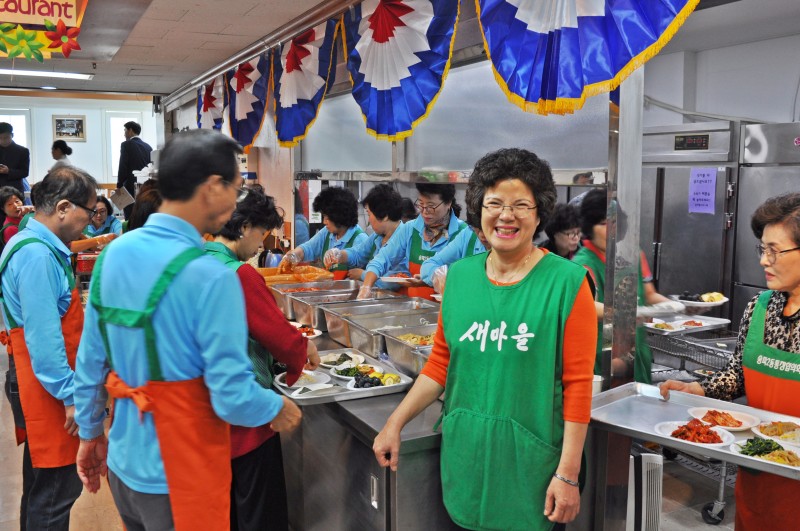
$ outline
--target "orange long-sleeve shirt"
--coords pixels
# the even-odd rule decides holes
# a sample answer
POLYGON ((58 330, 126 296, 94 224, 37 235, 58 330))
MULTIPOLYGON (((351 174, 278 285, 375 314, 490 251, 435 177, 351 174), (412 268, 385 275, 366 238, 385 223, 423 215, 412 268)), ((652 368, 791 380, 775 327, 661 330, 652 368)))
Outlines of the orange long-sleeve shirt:
MULTIPOLYGON (((587 279, 585 279, 577 295, 570 314, 565 325, 563 353, 563 367, 562 380, 564 388, 563 395, 563 420, 585 424, 589 422, 591 414, 591 395, 597 333, 597 322, 593 295, 587 279)), ((445 339, 441 314, 440 312, 431 355, 420 373, 429 377, 444 387, 450 360, 450 351, 445 339)))

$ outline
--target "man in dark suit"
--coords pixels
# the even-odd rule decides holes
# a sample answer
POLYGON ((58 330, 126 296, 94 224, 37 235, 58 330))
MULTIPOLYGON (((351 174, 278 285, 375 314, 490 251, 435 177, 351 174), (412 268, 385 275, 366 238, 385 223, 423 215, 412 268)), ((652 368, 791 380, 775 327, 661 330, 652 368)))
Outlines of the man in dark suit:
MULTIPOLYGON (((141 133, 141 125, 135 122, 131 121, 124 124, 126 141, 121 144, 121 148, 118 172, 118 176, 117 189, 125 187, 132 196, 135 196, 135 189, 136 179, 132 172, 141 169, 148 165, 151 161, 150 155, 152 150, 151 146, 146 143, 137 136, 141 133)), ((123 209, 125 218, 129 219, 133 207, 133 203, 123 209)))
POLYGON ((0 186, 12 186, 24 194, 23 179, 29 175, 30 155, 28 149, 13 142, 13 128, 11 124, 4 122, 0 122, 0 186))

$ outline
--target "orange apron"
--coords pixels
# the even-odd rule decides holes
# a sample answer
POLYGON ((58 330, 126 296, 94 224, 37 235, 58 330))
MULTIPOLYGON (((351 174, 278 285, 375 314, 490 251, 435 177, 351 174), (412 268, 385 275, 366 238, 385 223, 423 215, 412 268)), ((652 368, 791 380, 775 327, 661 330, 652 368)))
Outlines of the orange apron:
MULTIPOLYGON (((32 368, 31 360, 25 339, 24 328, 17 325, 6 307, 5 309, 10 329, 7 348, 14 357, 16 368, 20 400, 25 423, 25 429, 16 428, 17 445, 22 444, 27 438, 33 468, 54 468, 75 464, 79 441, 78 436, 70 436, 64 428, 66 417, 65 407, 62 401, 55 398, 41 385, 32 368)), ((16 243, 0 268, 0 272, 4 271, 10 257, 22 247, 32 243, 40 243, 48 246, 61 264, 67 277, 71 291, 71 301, 66 313, 60 318, 68 365, 74 371, 78 346, 83 326, 83 310, 79 293, 75 286, 74 275, 70 266, 49 244, 36 238, 27 238, 16 243)))
POLYGON ((116 400, 131 399, 142 413, 152 413, 165 470, 174 525, 177 531, 204 529, 229 530, 230 522, 231 453, 229 425, 217 416, 212 407, 209 393, 202 376, 185 381, 164 381, 155 340, 152 316, 174 277, 188 262, 203 255, 203 250, 191 248, 179 255, 169 264, 151 292, 146 309, 142 312, 101 306, 100 283, 104 253, 98 259, 93 277, 91 303, 98 310, 98 321, 111 369, 106 384, 109 395, 116 400), (144 329, 150 380, 140 387, 132 388, 121 379, 113 369, 110 346, 107 333, 108 324, 144 329))
MULTIPOLYGON (((783 351, 763 344, 767 304, 773 292, 769 290, 761 294, 754 309, 743 350, 743 367, 746 395, 750 406, 778 413, 800 417, 800 375, 792 370, 793 364, 800 363, 800 354, 783 351)), ((766 529, 787 530, 796 528, 798 521, 792 504, 800 500, 800 481, 740 467, 736 483, 736 531, 756 531, 766 529)))

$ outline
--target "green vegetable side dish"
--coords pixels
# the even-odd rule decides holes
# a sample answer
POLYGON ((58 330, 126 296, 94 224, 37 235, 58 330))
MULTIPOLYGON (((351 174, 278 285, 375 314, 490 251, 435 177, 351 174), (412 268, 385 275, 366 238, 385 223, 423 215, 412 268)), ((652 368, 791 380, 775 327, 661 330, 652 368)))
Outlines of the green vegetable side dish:
POLYGON ((350 368, 340 369, 336 369, 336 373, 339 375, 349 377, 353 377, 357 374, 359 374, 357 367, 348 367, 350 368))
POLYGON ((773 440, 758 438, 752 438, 747 440, 745 444, 741 448, 740 454, 751 456, 758 456, 765 455, 777 450, 783 450, 783 447, 773 440))

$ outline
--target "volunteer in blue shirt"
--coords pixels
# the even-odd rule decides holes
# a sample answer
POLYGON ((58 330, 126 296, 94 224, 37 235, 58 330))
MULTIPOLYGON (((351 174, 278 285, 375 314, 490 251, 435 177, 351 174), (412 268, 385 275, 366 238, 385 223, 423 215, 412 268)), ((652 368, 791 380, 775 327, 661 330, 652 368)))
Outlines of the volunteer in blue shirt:
MULTIPOLYGON (((389 275, 394 264, 401 262, 407 265, 411 275, 420 275, 422 263, 442 249, 460 232, 467 227, 465 223, 457 218, 461 208, 455 201, 455 186, 451 184, 418 183, 416 186, 419 197, 414 204, 420 216, 398 228, 391 240, 367 265, 364 283, 359 294, 359 298, 369 298, 378 278, 389 275)), ((409 286, 403 290, 407 295, 430 298, 435 291, 426 283, 418 277, 404 283, 409 286)))
MULTIPOLYGON (((286 254, 279 265, 279 273, 289 272, 300 261, 312 262, 321 259, 329 249, 350 249, 368 238, 367 234, 358 226, 358 204, 356 198, 350 191, 340 187, 330 187, 321 192, 314 200, 312 206, 315 212, 321 213, 324 227, 307 242, 286 254)), ((347 277, 347 264, 340 264, 333 267, 334 278, 340 280, 347 277)))
POLYGON ((11 238, 0 256, 0 274, 2 278, 2 309, 8 335, 3 338, 9 350, 9 370, 7 374, 6 389, 14 416, 18 445, 24 441, 21 512, 20 517, 21 529, 69 529, 70 508, 83 490, 75 466, 78 447, 78 429, 74 419, 74 368, 83 322, 83 311, 69 260, 69 242, 77 238, 94 212, 97 184, 91 176, 74 167, 63 167, 52 171, 37 187, 37 211, 26 227, 11 238))
POLYGON ((463 258, 485 252, 490 247, 485 236, 480 228, 480 219, 476 219, 477 225, 470 223, 470 230, 462 230, 448 243, 446 247, 424 262, 421 267, 421 279, 429 285, 433 286, 436 292, 443 293, 447 273, 449 265, 463 258))
POLYGON ((118 236, 122 235, 122 224, 113 214, 113 207, 109 199, 103 196, 97 196, 97 204, 96 213, 92 218, 91 222, 84 229, 83 234, 89 237, 93 237, 108 234, 114 234, 118 236))
MULTIPOLYGON (((348 270, 348 277, 353 280, 362 280, 365 275, 364 268, 380 249, 386 245, 402 222, 400 221, 402 213, 402 199, 398 192, 389 184, 378 184, 370 190, 362 201, 369 225, 373 228, 374 234, 350 249, 329 249, 324 256, 324 264, 326 268, 341 263, 347 264, 348 270)), ((405 264, 399 263, 392 268, 391 274, 400 273, 409 274, 405 264)), ((381 285, 379 280, 378 287, 388 287, 381 285)))
POLYGON ((242 149, 231 139, 211 130, 195 130, 174 135, 161 152, 158 185, 163 201, 158 213, 151 215, 145 225, 106 249, 95 266, 75 377, 76 418, 79 428, 78 474, 90 492, 96 492, 106 471, 114 500, 127 529, 228 529, 230 521, 231 454, 229 424, 253 427, 269 423, 278 433, 295 427, 302 417, 294 403, 257 384, 247 353, 247 322, 242 291, 236 273, 216 259, 203 253, 203 233, 217 233, 229 218, 244 190, 235 155, 242 149), (107 441, 103 428, 107 395, 115 398, 114 419, 107 441))

